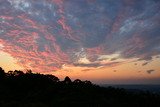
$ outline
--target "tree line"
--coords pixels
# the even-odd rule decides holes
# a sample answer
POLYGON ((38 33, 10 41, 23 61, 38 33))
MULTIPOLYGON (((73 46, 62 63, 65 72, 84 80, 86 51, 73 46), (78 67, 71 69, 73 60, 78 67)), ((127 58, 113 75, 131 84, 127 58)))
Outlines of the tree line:
POLYGON ((30 70, 28 70, 24 73, 25 72, 18 70, 5 72, 0 66, 0 107, 73 107, 71 106, 80 107, 134 107, 160 107, 160 94, 157 93, 157 94, 149 92, 140 91, 136 92, 130 92, 124 89, 117 88, 111 87, 104 88, 92 83, 89 81, 82 81, 79 79, 72 81, 69 77, 65 77, 63 81, 60 81, 59 78, 53 75, 47 74, 46 75, 38 73, 34 73, 30 70))

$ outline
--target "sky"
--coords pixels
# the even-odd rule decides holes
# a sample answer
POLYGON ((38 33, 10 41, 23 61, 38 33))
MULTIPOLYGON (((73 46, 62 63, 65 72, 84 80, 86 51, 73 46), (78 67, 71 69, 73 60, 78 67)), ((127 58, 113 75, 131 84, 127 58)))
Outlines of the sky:
POLYGON ((95 83, 102 84, 160 84, 160 0, 0 0, 0 66, 4 68, 6 71, 18 69, 19 70, 25 70, 30 69, 34 72, 48 74, 52 74, 62 79, 66 76, 68 76, 72 79, 78 78, 84 80, 90 80, 95 83))

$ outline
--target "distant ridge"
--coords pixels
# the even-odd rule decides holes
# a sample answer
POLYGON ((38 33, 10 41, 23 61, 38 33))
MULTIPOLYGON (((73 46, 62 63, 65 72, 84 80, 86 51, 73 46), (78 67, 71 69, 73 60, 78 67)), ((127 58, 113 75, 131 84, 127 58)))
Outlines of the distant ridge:
POLYGON ((111 86, 117 88, 123 88, 129 90, 135 90, 138 91, 136 90, 144 91, 148 91, 158 93, 160 93, 160 84, 102 84, 99 86, 106 87, 111 86))

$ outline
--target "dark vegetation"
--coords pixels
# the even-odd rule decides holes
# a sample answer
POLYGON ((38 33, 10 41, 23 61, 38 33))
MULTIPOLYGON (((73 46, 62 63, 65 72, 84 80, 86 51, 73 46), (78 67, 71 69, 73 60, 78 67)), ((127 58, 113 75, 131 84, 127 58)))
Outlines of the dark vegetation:
POLYGON ((0 107, 160 107, 160 95, 148 92, 129 92, 123 89, 121 89, 110 87, 106 88, 100 87, 97 85, 92 84, 90 81, 82 81, 78 79, 77 79, 73 81, 68 77, 65 78, 64 81, 59 81, 59 80, 56 76, 50 75, 45 75, 36 73, 32 73, 32 72, 33 71, 29 70, 25 73, 17 70, 6 73, 4 71, 1 67, 0 69, 0 107))

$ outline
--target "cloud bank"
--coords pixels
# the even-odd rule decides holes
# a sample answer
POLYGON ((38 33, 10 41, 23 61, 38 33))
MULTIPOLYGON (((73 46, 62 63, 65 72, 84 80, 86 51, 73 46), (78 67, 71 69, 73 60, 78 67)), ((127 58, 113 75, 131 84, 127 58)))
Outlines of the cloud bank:
POLYGON ((150 61, 153 56, 160 54, 160 11, 160 0, 123 0, 119 1, 107 0, 38 0, 38 2, 33 0, 0 0, 0 49, 5 52, 8 53, 18 61, 18 64, 22 66, 27 69, 32 69, 35 71, 51 71, 61 69, 62 65, 66 64, 74 66, 87 67, 91 67, 108 66, 107 58, 103 59, 102 60, 102 56, 106 55, 110 55, 118 53, 120 57, 110 58, 110 65, 115 62, 119 58, 129 59, 132 58, 137 58, 140 60, 150 61), (82 58, 84 63, 78 63, 82 58))

